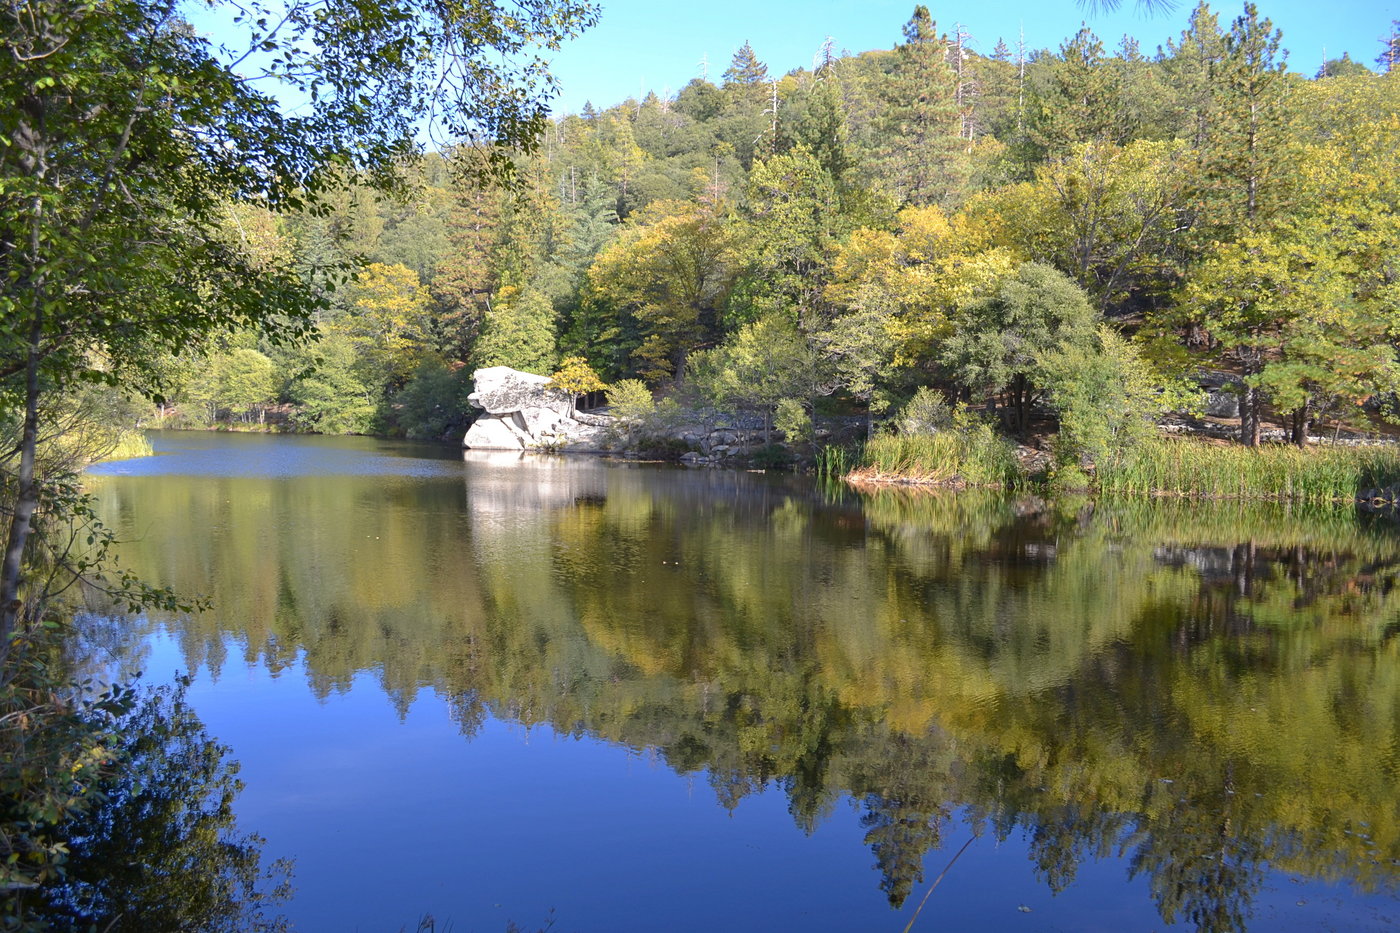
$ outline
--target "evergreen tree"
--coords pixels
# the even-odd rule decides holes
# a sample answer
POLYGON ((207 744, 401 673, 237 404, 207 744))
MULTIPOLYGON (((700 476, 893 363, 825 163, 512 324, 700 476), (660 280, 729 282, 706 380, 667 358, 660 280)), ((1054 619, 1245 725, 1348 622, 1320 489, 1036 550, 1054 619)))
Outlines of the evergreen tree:
MULTIPOLYGON (((1282 99, 1287 72, 1279 52, 1281 36, 1268 19, 1260 19, 1255 4, 1245 3, 1244 13, 1235 20, 1224 38, 1224 51, 1211 73, 1214 119, 1199 155, 1199 186, 1195 232, 1198 244, 1229 242, 1259 234, 1284 203, 1282 192, 1288 173, 1284 158, 1284 113, 1282 99)), ((1241 406, 1241 441, 1254 447, 1260 441, 1263 400, 1256 378, 1265 365, 1265 348, 1252 338, 1233 341, 1229 349, 1246 377, 1241 406)), ((1207 320, 1204 325, 1208 331, 1218 322, 1207 320)))
POLYGON ((952 315, 953 334, 944 342, 940 357, 958 382, 974 392, 986 395, 994 408, 999 397, 1003 403, 1007 427, 1023 433, 1029 429, 1031 408, 1051 384, 1049 366, 1056 353, 1093 342, 1098 318, 1084 292, 1063 274, 1048 266, 1028 262, 1000 284, 993 295, 966 303, 952 315))
POLYGON ((1362 75, 1368 75, 1372 73, 1364 64, 1352 60, 1348 53, 1344 52, 1341 58, 1326 60, 1314 77, 1318 79, 1362 75))
POLYGON ((1032 97, 1030 138, 1045 157, 1063 156, 1075 145, 1083 142, 1120 141, 1124 135, 1118 126, 1119 76, 1106 60, 1102 41, 1084 26, 1073 38, 1061 46, 1060 55, 1048 64, 1048 84, 1032 97))
POLYGON ((1283 94, 1287 72, 1280 51, 1281 36, 1268 19, 1260 19, 1255 4, 1246 2, 1243 15, 1237 18, 1224 38, 1223 54, 1210 73, 1217 119, 1202 150, 1203 214, 1198 223, 1202 234, 1221 240, 1237 231, 1254 229, 1278 210, 1284 128, 1283 94))
POLYGON ((885 175, 898 202, 915 204, 950 203, 961 197, 966 174, 966 161, 961 138, 961 117, 956 98, 957 77, 948 62, 949 44, 939 33, 927 7, 919 4, 903 28, 905 42, 898 47, 894 71, 886 83, 883 122, 888 141, 881 154, 885 175))
POLYGON ((1225 55, 1225 42, 1217 17, 1204 1, 1193 8, 1188 27, 1176 42, 1169 40, 1163 65, 1172 103, 1172 121, 1176 135, 1187 140, 1194 149, 1202 150, 1206 145, 1216 114, 1214 75, 1225 55))
POLYGON ((492 294, 499 284, 493 259, 499 236, 503 206, 501 192, 472 185, 458 185, 446 224, 448 247, 431 282, 431 292, 436 304, 435 327, 444 353, 449 359, 463 361, 467 359, 480 333, 482 322, 492 294))
POLYGON ((741 88, 753 89, 762 87, 768 80, 767 66, 758 59, 750 43, 746 40, 741 47, 733 54, 730 66, 723 72, 723 84, 726 89, 741 88))

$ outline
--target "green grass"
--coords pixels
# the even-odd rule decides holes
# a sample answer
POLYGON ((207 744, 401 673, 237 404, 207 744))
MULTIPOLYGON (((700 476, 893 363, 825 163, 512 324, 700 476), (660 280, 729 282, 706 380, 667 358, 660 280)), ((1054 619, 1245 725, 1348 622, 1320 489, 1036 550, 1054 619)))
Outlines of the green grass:
POLYGON ((852 473, 852 478, 870 480, 896 480, 915 483, 1009 488, 1021 485, 1025 480, 1011 443, 982 424, 963 431, 943 431, 933 435, 906 436, 900 435, 875 437, 866 445, 859 465, 852 473))
POLYGON ((1101 465, 1096 478, 1099 490, 1108 493, 1231 499, 1267 499, 1317 503, 1354 500, 1371 494, 1371 490, 1390 490, 1400 485, 1400 454, 1388 448, 1348 448, 1330 447, 1303 449, 1275 444, 1252 449, 1237 445, 1220 445, 1194 440, 1161 438, 1148 441, 1112 464, 1101 465))

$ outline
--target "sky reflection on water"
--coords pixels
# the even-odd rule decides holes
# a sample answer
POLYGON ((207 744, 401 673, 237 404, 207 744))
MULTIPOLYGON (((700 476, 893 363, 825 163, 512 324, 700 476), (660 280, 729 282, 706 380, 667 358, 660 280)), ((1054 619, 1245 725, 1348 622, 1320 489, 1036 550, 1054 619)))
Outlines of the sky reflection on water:
POLYGON ((134 534, 124 560, 155 581, 214 595, 217 609, 195 619, 149 620, 145 668, 157 679, 194 667, 191 704, 243 764, 242 825, 268 837, 268 856, 298 858, 291 915, 298 930, 396 930, 428 913, 463 930, 542 926, 554 908, 555 930, 900 929, 969 834, 979 834, 929 899, 916 929, 1162 929, 1168 916, 1184 929, 1386 929, 1396 917, 1400 687, 1396 640, 1400 548, 1393 531, 1340 515, 1103 504, 1032 513, 991 497, 827 501, 801 479, 639 468, 590 460, 442 460, 442 451, 358 440, 165 435, 157 443, 186 448, 93 479, 105 515, 134 534))

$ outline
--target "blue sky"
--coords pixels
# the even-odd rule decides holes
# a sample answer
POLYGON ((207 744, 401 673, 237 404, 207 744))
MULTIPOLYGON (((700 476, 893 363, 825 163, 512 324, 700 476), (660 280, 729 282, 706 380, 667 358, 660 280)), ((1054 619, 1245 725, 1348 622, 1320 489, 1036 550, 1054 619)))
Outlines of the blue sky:
MULTIPOLYGON (((702 61, 707 61, 710 77, 717 82, 735 50, 747 40, 774 75, 811 65, 813 57, 829 35, 838 51, 857 52, 896 45, 916 0, 621 0, 600 0, 603 9, 599 24, 555 54, 553 69, 562 86, 552 108, 558 114, 580 111, 587 100, 602 108, 650 90, 672 95, 702 71, 702 61)), ((1182 0, 1174 11, 1149 15, 1137 12, 1130 0, 1116 13, 1095 12, 1073 0, 982 0, 978 2, 928 3, 941 31, 951 32, 959 21, 971 35, 973 49, 989 53, 1000 36, 1014 49, 1019 29, 1024 31, 1027 48, 1056 48, 1085 22, 1113 49, 1125 33, 1137 38, 1146 54, 1181 33, 1195 0, 1182 0)), ((1332 59, 1347 50, 1356 59, 1372 66, 1392 19, 1400 19, 1400 0, 1259 0, 1260 12, 1281 29, 1291 68, 1312 75, 1326 55, 1332 59)), ((186 11, 197 28, 218 40, 227 7, 211 13, 200 0, 190 0, 186 11)), ((1225 26, 1243 10, 1243 1, 1211 4, 1225 26)))
MULTIPOLYGON (((554 71, 563 84, 555 112, 577 112, 587 100, 602 108, 646 90, 675 92, 700 73, 701 58, 709 59, 711 78, 717 80, 735 49, 747 39, 773 74, 807 66, 827 36, 834 37, 836 48, 854 52, 894 46, 916 0, 704 0, 679 3, 668 0, 604 0, 600 25, 569 44, 555 58, 554 71)), ((1134 11, 1130 0, 1115 14, 1093 13, 1073 0, 987 0, 963 3, 927 3, 943 32, 961 21, 974 38, 974 48, 989 52, 1000 36, 1013 48, 1019 28, 1024 28, 1027 46, 1055 49, 1085 21, 1112 48, 1124 33, 1137 37, 1146 53, 1182 31, 1194 0, 1184 2, 1171 12, 1145 16, 1134 11)), ((1344 51, 1370 65, 1380 50, 1379 38, 1400 14, 1400 0, 1259 0, 1259 11, 1282 30, 1292 69, 1313 74, 1324 56, 1337 57, 1344 51)), ((1211 4, 1225 26, 1243 10, 1243 1, 1211 4)))

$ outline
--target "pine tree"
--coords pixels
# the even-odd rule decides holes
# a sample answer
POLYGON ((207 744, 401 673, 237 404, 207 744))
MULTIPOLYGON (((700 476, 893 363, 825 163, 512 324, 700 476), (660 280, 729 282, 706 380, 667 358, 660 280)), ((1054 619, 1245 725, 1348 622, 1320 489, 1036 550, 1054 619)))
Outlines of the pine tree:
POLYGON ((758 59, 750 43, 746 40, 743 45, 735 52, 730 65, 723 74, 724 88, 739 87, 749 88, 760 87, 768 81, 768 67, 758 59))
POLYGON ((1064 155, 1077 144, 1087 142, 1122 142, 1114 120, 1118 101, 1118 77, 1108 63, 1102 42, 1092 31, 1085 27, 1061 47, 1060 55, 1049 64, 1049 84, 1035 94, 1031 103, 1032 124, 1030 130, 1031 140, 1044 155, 1051 158, 1064 155))
MULTIPOLYGON (((1196 230, 1199 243, 1228 242, 1257 235, 1279 207, 1279 180, 1284 144, 1282 94, 1286 72, 1279 52, 1281 36, 1268 19, 1260 19, 1255 5, 1246 2, 1243 15, 1237 18, 1224 38, 1224 53, 1210 72, 1215 120, 1200 156, 1200 192, 1196 230)), ((1255 447, 1260 441, 1263 398, 1255 378, 1265 366, 1266 353, 1246 316, 1243 330, 1236 327, 1228 349, 1245 375, 1246 385, 1241 402, 1241 441, 1255 447)))
POLYGON ((936 26, 926 6, 919 5, 903 28, 905 43, 898 48, 896 68, 887 86, 885 123, 888 141, 883 154, 885 171, 900 202, 917 204, 944 203, 954 200, 961 192, 966 172, 961 143, 961 116, 956 100, 957 80, 949 62, 949 41, 937 34, 936 26))
POLYGON ((1225 55, 1225 45, 1217 15, 1211 12, 1208 5, 1202 1, 1193 9, 1188 27, 1177 42, 1168 41, 1164 65, 1167 82, 1171 89, 1174 103, 1173 118, 1176 135, 1187 139, 1196 150, 1204 149, 1215 115, 1215 99, 1212 75, 1225 55))
POLYGON ((447 254, 440 262, 430 287, 437 307, 436 324, 445 354, 452 360, 466 361, 479 334, 490 296, 498 285, 492 263, 502 212, 500 192, 471 186, 459 190, 447 222, 450 247, 447 254))
POLYGON ((1260 19, 1254 3, 1246 3, 1243 15, 1237 18, 1224 38, 1223 55, 1210 71, 1214 110, 1217 117, 1202 152, 1201 172, 1204 189, 1204 214, 1199 225, 1201 232, 1216 239, 1228 239, 1236 234, 1250 231, 1269 218, 1279 206, 1278 189, 1284 135, 1282 95, 1286 73, 1280 50, 1281 35, 1268 19, 1260 19))

